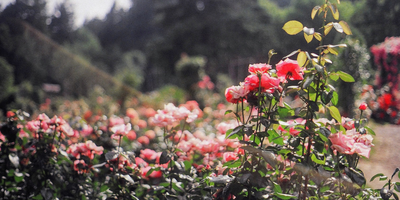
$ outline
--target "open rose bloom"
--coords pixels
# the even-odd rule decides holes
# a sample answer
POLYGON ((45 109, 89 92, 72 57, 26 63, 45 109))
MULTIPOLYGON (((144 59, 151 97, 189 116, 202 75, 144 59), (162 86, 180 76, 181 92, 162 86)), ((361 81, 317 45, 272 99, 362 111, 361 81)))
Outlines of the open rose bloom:
POLYGON ((356 129, 350 129, 352 130, 347 130, 345 135, 342 131, 341 131, 337 133, 329 135, 329 139, 332 143, 331 149, 336 150, 336 151, 343 154, 347 154, 351 155, 355 153, 359 155, 364 157, 369 158, 371 147, 373 146, 372 141, 373 139, 371 135, 361 134, 357 132, 356 133, 356 129))
POLYGON ((303 80, 303 70, 298 64, 295 60, 286 59, 279 62, 276 66, 276 72, 272 70, 272 66, 266 63, 250 64, 248 70, 250 74, 245 78, 244 82, 241 82, 238 86, 234 86, 228 87, 225 91, 225 97, 228 102, 236 104, 236 103, 241 102, 247 99, 250 93, 254 93, 260 90, 263 92, 273 93, 276 90, 282 91, 282 84, 287 83, 287 79, 292 80, 303 80))

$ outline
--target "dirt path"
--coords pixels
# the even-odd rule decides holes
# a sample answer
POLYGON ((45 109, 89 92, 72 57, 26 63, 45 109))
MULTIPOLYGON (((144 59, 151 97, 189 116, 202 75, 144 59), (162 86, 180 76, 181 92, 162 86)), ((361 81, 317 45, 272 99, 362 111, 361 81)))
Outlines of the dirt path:
MULTIPOLYGON (((381 188, 386 182, 375 179, 372 183, 370 180, 372 176, 378 173, 383 173, 390 178, 396 168, 398 167, 400 168, 400 125, 391 125, 388 124, 384 125, 373 125, 372 127, 376 135, 373 142, 375 145, 372 149, 369 159, 364 159, 360 160, 359 164, 359 168, 363 171, 367 181, 367 185, 375 189, 381 188)), ((400 180, 396 174, 393 181, 400 181, 400 180)))

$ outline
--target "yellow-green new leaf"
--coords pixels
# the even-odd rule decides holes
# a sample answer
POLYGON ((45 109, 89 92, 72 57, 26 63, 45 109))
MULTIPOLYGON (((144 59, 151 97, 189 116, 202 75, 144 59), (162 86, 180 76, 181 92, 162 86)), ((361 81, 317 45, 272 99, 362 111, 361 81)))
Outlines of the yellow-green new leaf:
POLYGON ((300 22, 295 20, 291 20, 291 21, 286 22, 283 27, 282 29, 286 31, 289 35, 295 35, 302 31, 303 29, 303 24, 300 22))
POLYGON ((328 107, 328 108, 330 112, 330 115, 336 120, 340 123, 341 123, 341 116, 339 111, 338 108, 335 107, 335 106, 332 106, 328 107))
POLYGON ((308 44, 309 43, 312 41, 313 37, 313 35, 309 35, 304 32, 304 37, 308 44))
POLYGON ((328 47, 327 50, 331 53, 335 55, 338 55, 338 51, 334 48, 328 47))
POLYGON ((342 71, 337 71, 339 72, 335 72, 338 74, 340 78, 341 79, 346 82, 355 82, 354 78, 349 74, 342 71))
POLYGON ((330 78, 334 81, 337 81, 339 79, 339 75, 336 73, 330 73, 329 78, 330 78))
POLYGON ((324 26, 324 34, 325 36, 330 32, 333 27, 333 23, 328 23, 328 24, 324 26))
POLYGON ((307 57, 306 52, 302 51, 298 54, 297 59, 297 61, 299 66, 302 67, 304 66, 307 60, 307 57))
POLYGON ((322 37, 320 33, 316 32, 314 34, 315 39, 318 39, 316 40, 321 41, 322 39, 322 37))
POLYGON ((339 12, 337 7, 336 4, 332 4, 328 2, 329 3, 329 7, 332 13, 333 18, 336 20, 340 19, 339 18, 339 12))
POLYGON ((352 35, 352 32, 348 24, 344 21, 340 21, 339 24, 340 24, 342 28, 344 33, 348 35, 352 35))
POLYGON ((311 18, 314 19, 316 14, 321 7, 319 6, 315 6, 312 11, 311 14, 311 18))

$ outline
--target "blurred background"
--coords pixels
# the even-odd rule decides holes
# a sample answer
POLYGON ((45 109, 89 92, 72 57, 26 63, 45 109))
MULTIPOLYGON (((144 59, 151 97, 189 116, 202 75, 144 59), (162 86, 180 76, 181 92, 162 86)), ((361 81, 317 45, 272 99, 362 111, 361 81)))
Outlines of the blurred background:
MULTIPOLYGON (((83 0, 2 0, 0 10, 0 108, 3 112, 8 109, 18 108, 33 113, 52 105, 57 98, 67 99, 96 98, 101 94, 107 94, 123 107, 127 98, 149 94, 165 100, 197 99, 203 106, 209 104, 206 98, 198 98, 199 94, 203 95, 199 89, 206 89, 211 95, 222 94, 227 86, 236 85, 246 77, 248 64, 268 61, 268 50, 273 49, 277 52, 270 64, 276 64, 281 58, 298 49, 314 52, 319 43, 314 40, 307 46, 302 34, 290 37, 281 28, 287 20, 298 20, 308 27, 320 28, 323 22, 317 18, 312 20, 310 16, 311 10, 314 6, 324 3, 324 0, 242 0, 238 1, 224 0, 99 0, 95 1, 83 0)), ((372 84, 376 71, 369 48, 373 45, 384 41, 386 37, 400 35, 400 0, 342 0, 339 6, 340 19, 348 22, 354 35, 348 36, 333 31, 327 36, 326 44, 346 43, 349 47, 340 51, 338 57, 332 57, 333 63, 332 68, 342 70, 353 75, 357 82, 350 84, 338 83, 341 100, 340 105, 344 115, 351 116, 355 98, 364 84, 372 84)))

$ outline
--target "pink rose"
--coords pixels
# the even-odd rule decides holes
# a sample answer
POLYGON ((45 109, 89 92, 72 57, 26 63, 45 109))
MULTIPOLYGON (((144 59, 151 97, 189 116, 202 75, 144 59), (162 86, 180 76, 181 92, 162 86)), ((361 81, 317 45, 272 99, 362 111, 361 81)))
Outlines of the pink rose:
POLYGON ((355 141, 354 140, 352 136, 348 135, 343 135, 341 131, 333 135, 332 133, 329 137, 329 138, 332 144, 331 148, 338 151, 338 152, 346 154, 353 154, 352 149, 355 141))
POLYGON ((258 89, 259 87, 259 79, 257 75, 252 74, 252 75, 247 76, 245 79, 244 85, 246 85, 250 91, 253 91, 258 89))
POLYGON ((233 152, 225 152, 223 155, 223 163, 228 162, 233 160, 237 160, 238 158, 238 157, 237 153, 233 152))
POLYGON ((352 150, 353 152, 358 154, 359 155, 363 156, 367 158, 369 158, 369 154, 370 154, 371 147, 366 145, 362 143, 355 143, 352 150))
POLYGON ((150 142, 150 140, 147 136, 143 135, 144 136, 140 136, 137 140, 140 144, 144 145, 148 145, 150 142))
POLYGON ((242 84, 238 86, 232 86, 226 89, 225 92, 225 96, 227 101, 231 103, 238 103, 240 100, 245 98, 250 91, 248 86, 244 84, 242 84))
POLYGON ((250 64, 249 66, 249 70, 248 68, 249 73, 253 74, 262 73, 260 74, 266 73, 271 69, 271 65, 269 65, 265 63, 260 63, 256 64, 250 64))
POLYGON ((272 77, 268 74, 262 74, 261 79, 261 87, 265 90, 271 90, 271 89, 273 90, 278 88, 279 87, 279 83, 280 83, 279 79, 272 77))
POLYGON ((158 178, 162 177, 162 172, 160 170, 156 171, 154 171, 150 174, 147 174, 147 173, 151 168, 150 166, 146 166, 148 167, 141 168, 141 174, 142 178, 147 179, 148 177, 153 178, 158 178))
POLYGON ((157 154, 154 150, 148 149, 143 149, 145 150, 140 150, 140 157, 146 160, 155 160, 157 158, 157 154))

